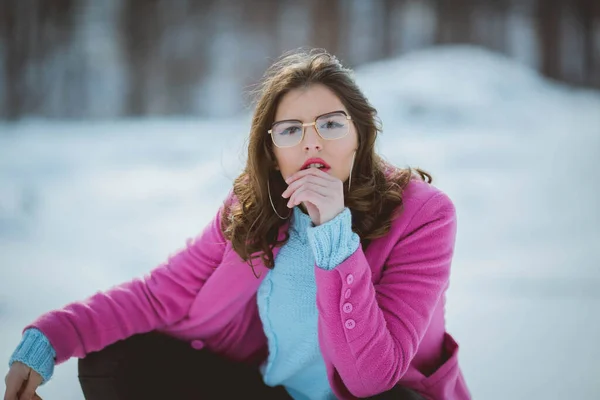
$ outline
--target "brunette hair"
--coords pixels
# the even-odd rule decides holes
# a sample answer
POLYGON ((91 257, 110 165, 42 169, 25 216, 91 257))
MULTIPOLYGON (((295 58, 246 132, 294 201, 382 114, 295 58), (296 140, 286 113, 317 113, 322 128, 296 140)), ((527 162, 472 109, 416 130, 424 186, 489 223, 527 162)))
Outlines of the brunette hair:
MULTIPOLYGON (((233 248, 254 270, 252 260, 260 257, 267 268, 274 268, 273 248, 284 244, 290 236, 286 234, 282 240, 278 239, 279 229, 287 222, 276 215, 269 200, 268 183, 273 201, 278 213, 283 216, 289 215, 289 210, 280 196, 287 186, 276 166, 272 140, 267 133, 273 123, 278 105, 282 97, 291 90, 317 84, 325 85, 336 94, 348 111, 356 128, 358 139, 358 148, 352 174, 352 184, 349 193, 346 181, 344 185, 345 204, 352 212, 352 228, 359 236, 364 248, 371 240, 385 235, 390 229, 393 217, 402 204, 402 192, 412 177, 417 177, 411 168, 401 169, 392 166, 375 153, 375 143, 377 135, 381 130, 375 109, 366 98, 353 79, 352 71, 344 67, 336 57, 321 49, 299 50, 285 54, 268 68, 257 90, 257 98, 249 135, 247 160, 244 170, 234 181, 232 201, 224 208, 221 227, 226 238, 232 242, 233 248)), ((431 182, 431 175, 419 169, 415 169, 420 179, 431 182)))

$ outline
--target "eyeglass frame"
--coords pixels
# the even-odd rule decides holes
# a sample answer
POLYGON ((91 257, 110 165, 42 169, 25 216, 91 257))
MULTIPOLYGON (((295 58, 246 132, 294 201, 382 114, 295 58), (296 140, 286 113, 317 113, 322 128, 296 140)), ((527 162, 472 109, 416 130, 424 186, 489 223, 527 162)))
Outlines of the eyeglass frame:
POLYGON ((296 146, 301 143, 304 138, 306 127, 314 126, 317 133, 323 140, 337 140, 342 138, 348 135, 350 128, 348 127, 347 131, 344 135, 334 139, 327 139, 322 136, 318 129, 316 125, 317 120, 322 117, 327 116, 331 114, 336 114, 340 113, 344 115, 348 121, 352 121, 352 117, 342 110, 337 110, 317 116, 313 122, 309 122, 305 123, 303 121, 295 119, 291 119, 276 121, 271 125, 271 129, 268 130, 268 133, 271 137, 272 142, 276 147, 281 148, 287 148, 296 146), (279 123, 283 123, 285 122, 297 122, 301 124, 302 130, 302 135, 297 144, 286 146, 281 146, 277 145, 272 135, 273 131, 273 126, 279 123))

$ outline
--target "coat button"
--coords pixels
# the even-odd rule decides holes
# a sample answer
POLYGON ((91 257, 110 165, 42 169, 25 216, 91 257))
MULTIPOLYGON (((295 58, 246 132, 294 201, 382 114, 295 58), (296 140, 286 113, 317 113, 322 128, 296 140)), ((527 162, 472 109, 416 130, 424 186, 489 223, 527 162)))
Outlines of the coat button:
POLYGON ((352 319, 347 319, 345 323, 345 327, 350 330, 354 329, 356 325, 355 321, 352 319))
POLYGON ((351 303, 345 303, 342 308, 345 313, 350 313, 353 309, 353 307, 351 303))
POLYGON ((205 343, 201 340, 193 340, 191 343, 191 345, 194 349, 199 350, 203 349, 205 347, 205 343))
POLYGON ((351 294, 351 290, 349 289, 347 289, 344 294, 344 298, 347 299, 349 298, 351 294))
POLYGON ((347 284, 350 285, 354 282, 354 276, 351 274, 349 274, 346 279, 347 284))

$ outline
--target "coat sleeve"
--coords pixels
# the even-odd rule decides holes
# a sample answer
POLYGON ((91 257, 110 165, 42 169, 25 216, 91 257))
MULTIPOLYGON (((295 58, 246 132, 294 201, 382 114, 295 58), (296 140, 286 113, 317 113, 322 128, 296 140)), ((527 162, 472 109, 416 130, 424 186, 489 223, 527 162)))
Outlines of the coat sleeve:
POLYGON ((372 282, 371 270, 360 246, 349 258, 330 271, 315 267, 317 286, 317 304, 319 312, 319 337, 324 355, 334 366, 336 373, 350 392, 356 397, 367 397, 392 389, 406 372, 427 329, 437 304, 448 286, 456 232, 456 222, 455 209, 450 199, 442 192, 437 192, 416 212, 395 244, 385 264, 382 278, 375 286, 372 282))
POLYGON ((166 261, 142 277, 123 283, 103 292, 99 292, 82 301, 71 303, 60 309, 47 312, 25 328, 37 328, 48 338, 56 353, 56 363, 60 364, 72 357, 82 357, 91 352, 100 350, 108 345, 136 334, 147 332, 171 325, 185 317, 198 292, 214 270, 221 262, 226 244, 221 228, 221 218, 222 206, 217 214, 196 238, 188 240, 185 247, 169 257, 166 261))

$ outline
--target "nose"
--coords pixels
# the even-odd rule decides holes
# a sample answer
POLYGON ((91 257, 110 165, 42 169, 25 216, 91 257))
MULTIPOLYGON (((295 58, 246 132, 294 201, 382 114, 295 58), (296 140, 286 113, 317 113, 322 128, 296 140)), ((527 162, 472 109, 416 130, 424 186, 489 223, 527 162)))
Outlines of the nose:
POLYGON ((303 140, 303 146, 304 150, 308 152, 308 151, 312 150, 321 151, 322 149, 322 139, 316 130, 316 128, 314 125, 312 126, 305 127, 305 132, 303 140))

